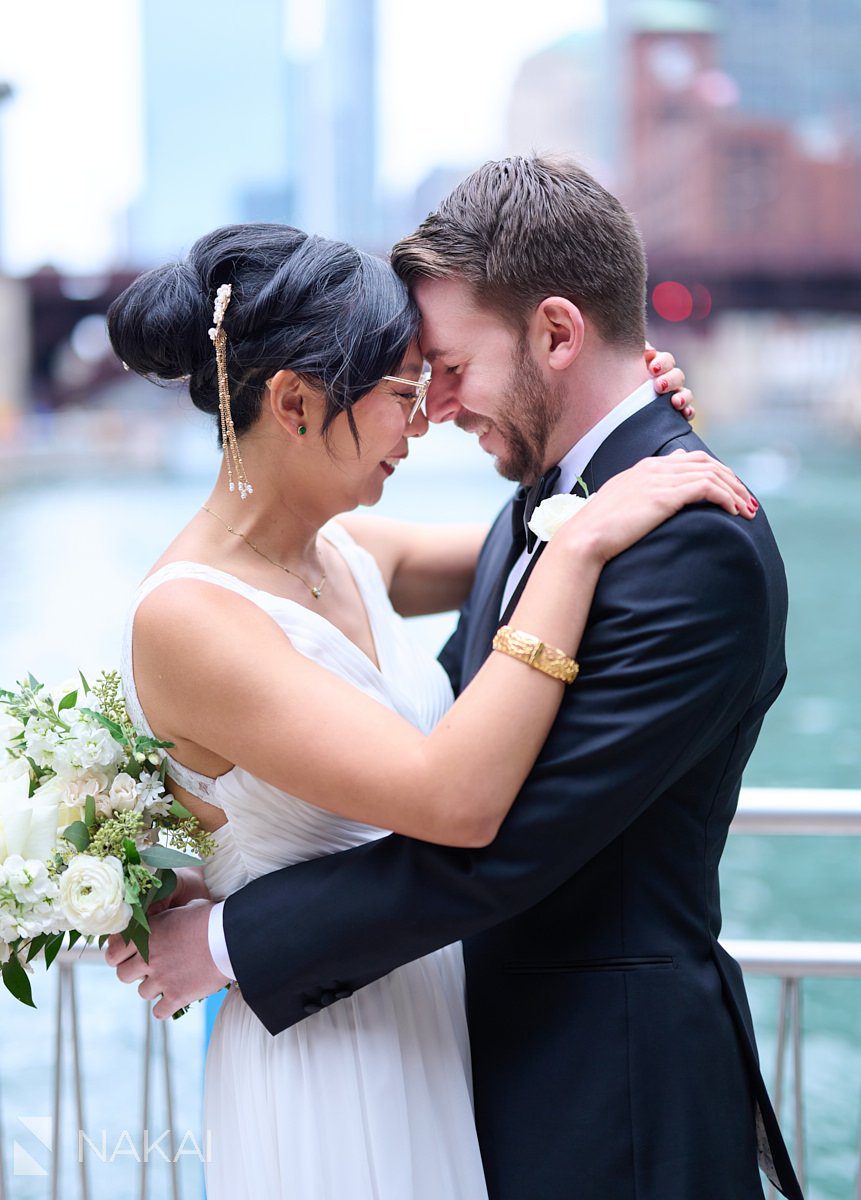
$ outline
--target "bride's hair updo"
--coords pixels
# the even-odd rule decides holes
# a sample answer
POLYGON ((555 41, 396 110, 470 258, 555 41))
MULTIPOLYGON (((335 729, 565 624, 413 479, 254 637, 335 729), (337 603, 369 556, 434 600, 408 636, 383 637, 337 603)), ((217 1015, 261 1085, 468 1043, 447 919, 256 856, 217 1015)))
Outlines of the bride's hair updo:
POLYGON ((233 291, 224 319, 232 417, 239 436, 259 417, 265 383, 281 369, 289 369, 326 394, 324 433, 338 414, 345 410, 354 436, 358 436, 350 407, 388 374, 397 374, 404 354, 419 330, 419 311, 404 285, 385 261, 343 243, 307 234, 288 225, 260 224, 225 226, 197 240, 184 261, 155 268, 141 275, 110 306, 107 319, 112 348, 131 370, 159 382, 188 378, 191 398, 200 410, 218 416, 219 399, 215 352, 209 336, 217 287, 230 283, 233 291))

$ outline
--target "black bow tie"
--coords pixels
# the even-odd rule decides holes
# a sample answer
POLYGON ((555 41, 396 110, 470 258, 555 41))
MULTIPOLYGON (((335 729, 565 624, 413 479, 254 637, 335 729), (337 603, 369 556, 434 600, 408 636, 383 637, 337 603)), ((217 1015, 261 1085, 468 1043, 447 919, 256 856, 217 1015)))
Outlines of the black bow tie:
POLYGON ((525 547, 531 555, 537 540, 536 536, 528 527, 528 523, 537 507, 547 498, 553 495, 561 474, 560 466, 555 466, 546 473, 534 484, 529 488, 521 486, 515 494, 512 510, 512 535, 515 547, 519 555, 525 547))

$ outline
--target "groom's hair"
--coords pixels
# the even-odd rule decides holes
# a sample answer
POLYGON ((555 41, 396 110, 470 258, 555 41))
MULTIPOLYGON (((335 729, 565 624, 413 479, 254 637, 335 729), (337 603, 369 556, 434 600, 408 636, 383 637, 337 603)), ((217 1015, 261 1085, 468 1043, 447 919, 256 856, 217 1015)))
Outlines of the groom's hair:
POLYGON ((631 215, 620 202, 572 159, 517 156, 484 164, 464 180, 415 231, 393 246, 391 264, 407 285, 424 278, 460 277, 470 284, 479 303, 493 310, 522 335, 534 308, 547 296, 560 295, 579 305, 608 343, 642 349, 645 333, 646 260, 641 236, 631 215))

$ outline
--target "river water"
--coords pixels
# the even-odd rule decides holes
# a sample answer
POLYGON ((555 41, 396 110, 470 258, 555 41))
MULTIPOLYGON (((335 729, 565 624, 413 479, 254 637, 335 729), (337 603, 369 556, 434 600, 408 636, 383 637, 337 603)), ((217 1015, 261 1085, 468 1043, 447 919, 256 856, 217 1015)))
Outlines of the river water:
MULTIPOLYGON (((861 449, 800 420, 777 439, 750 424, 710 430, 713 448, 732 462, 766 507, 785 557, 790 584, 789 685, 768 718, 745 781, 753 785, 860 787, 861 780, 861 449)), ((192 422, 184 427, 174 470, 129 476, 121 460, 97 479, 71 476, 0 492, 0 525, 3 550, 0 583, 0 683, 10 682, 29 670, 47 681, 116 663, 123 613, 136 582, 205 496, 217 462, 209 436, 192 422)), ((837 838, 732 837, 721 868, 726 937, 861 940, 861 842, 837 838)), ((79 971, 86 1074, 85 1128, 99 1151, 87 1160, 96 1194, 122 1200, 135 1194, 134 1169, 142 1148, 140 1136, 139 1059, 144 1006, 101 967, 79 971)), ((806 982, 803 989, 804 1067, 811 1200, 850 1200, 855 1161, 861 1082, 861 981, 806 982)), ((45 1177, 13 1173, 13 1141, 18 1141, 37 1166, 49 1167, 50 1153, 19 1118, 49 1114, 55 980, 36 977, 37 1014, 0 995, 0 1076, 5 1150, 12 1200, 31 1200, 48 1195, 45 1177)), ((380 512, 416 520, 489 519, 511 490, 462 433, 436 429, 389 484, 380 512)), ((199 1195, 200 1093, 203 1018, 200 1008, 170 1028, 182 1082, 173 1124, 179 1142, 190 1131, 179 1163, 185 1197, 199 1195)), ((774 980, 751 980, 750 991, 766 1076, 772 1079, 778 991, 774 980)), ((450 616, 415 621, 415 634, 436 649, 451 626, 450 616)), ((167 1194, 167 1168, 154 1154, 154 1195, 167 1194)), ((67 1136, 63 1172, 72 1196, 74 1147, 67 1136)), ((167 1124, 160 1100, 149 1126, 153 1139, 167 1124)), ((64 1127, 75 1127, 68 1093, 64 1127)))

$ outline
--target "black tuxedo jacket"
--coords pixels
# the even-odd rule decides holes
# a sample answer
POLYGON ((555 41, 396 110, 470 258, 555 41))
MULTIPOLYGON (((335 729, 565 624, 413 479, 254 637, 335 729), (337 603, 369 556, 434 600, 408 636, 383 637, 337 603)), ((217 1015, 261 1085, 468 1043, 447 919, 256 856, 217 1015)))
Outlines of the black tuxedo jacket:
MULTIPOLYGON (((782 562, 762 510, 751 523, 708 504, 689 507, 605 567, 578 655, 582 667, 519 798, 492 846, 477 850, 446 848, 396 835, 258 878, 225 902, 227 946, 244 998, 273 1035, 406 962, 464 938, 477 1123, 491 1200, 751 1200, 762 1195, 757 1158, 786 1197, 801 1196, 761 1075, 740 968, 720 946, 718 867, 742 779, 765 713, 783 687, 787 596, 782 562)), ((483 549, 472 594, 443 659, 457 690, 466 685, 489 653, 511 551, 509 507, 498 518, 483 549)), ((603 444, 584 474, 591 490, 644 456, 704 448, 685 420, 665 401, 656 401, 623 423, 603 444)), ((517 729, 487 731, 501 744, 517 729)))

